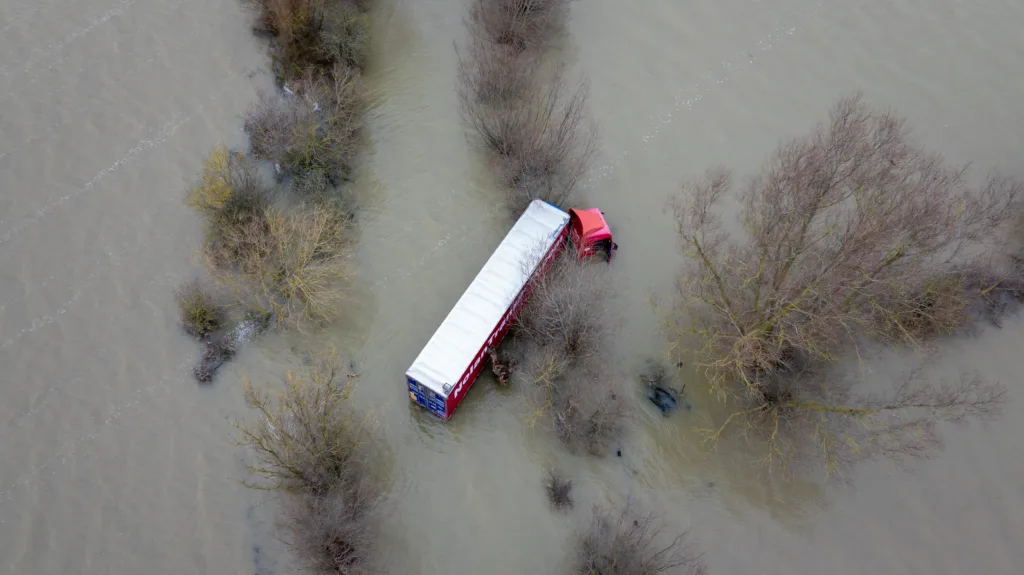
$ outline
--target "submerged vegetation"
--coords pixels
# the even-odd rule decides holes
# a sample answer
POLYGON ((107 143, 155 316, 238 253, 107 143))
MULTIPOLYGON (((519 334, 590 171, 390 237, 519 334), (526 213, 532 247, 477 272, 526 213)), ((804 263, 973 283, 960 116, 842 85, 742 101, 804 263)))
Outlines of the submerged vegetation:
POLYGON ((305 77, 309 72, 319 76, 327 76, 339 65, 349 69, 359 70, 364 66, 369 48, 369 19, 365 13, 370 3, 365 0, 242 0, 257 13, 259 31, 272 37, 271 54, 276 75, 281 84, 305 77))
POLYGON ((1014 275, 989 248, 1023 189, 1020 183, 993 175, 980 188, 967 185, 963 168, 952 166, 911 142, 903 120, 886 111, 872 110, 856 96, 838 101, 828 122, 808 135, 782 144, 742 190, 740 222, 747 235, 737 238, 723 231, 714 208, 730 188, 730 172, 717 168, 685 188, 676 206, 679 237, 691 264, 680 277, 675 307, 669 317, 675 348, 682 351, 690 335, 701 339, 696 363, 717 395, 740 406, 719 428, 707 432, 712 441, 734 428, 765 443, 767 463, 786 463, 801 446, 822 455, 830 473, 849 460, 878 454, 920 456, 936 441, 934 421, 993 415, 1003 394, 1001 386, 966 373, 952 386, 934 385, 916 370, 888 395, 865 397, 852 393, 852 378, 834 374, 827 366, 871 341, 920 349, 929 338, 954 332, 968 321, 971 302, 988 296, 1014 275))
POLYGON ((272 161, 284 173, 308 178, 313 174, 325 176, 330 183, 337 183, 351 172, 353 159, 359 151, 358 130, 361 126, 366 104, 358 73, 339 67, 328 76, 316 76, 309 72, 296 82, 292 94, 285 95, 261 93, 258 102, 245 114, 244 129, 250 138, 253 155, 260 159, 272 161))
MULTIPOLYGON (((317 329, 337 317, 352 270, 350 262, 353 250, 350 204, 338 186, 351 177, 367 103, 359 76, 369 47, 368 1, 360 0, 242 0, 256 11, 259 30, 269 35, 273 66, 283 93, 262 93, 244 117, 244 129, 251 142, 250 155, 216 147, 206 160, 200 181, 190 190, 187 201, 204 219, 206 236, 202 253, 208 272, 233 295, 246 317, 232 332, 207 344, 201 361, 194 370, 197 380, 208 381, 217 368, 234 354, 237 344, 273 324, 301 330, 317 329), (256 161, 269 162, 277 175, 275 186, 265 184, 256 161)), ((258 415, 252 422, 237 423, 243 444, 252 450, 256 460, 249 469, 256 478, 247 486, 281 494, 285 539, 309 573, 347 575, 372 572, 375 523, 382 499, 380 485, 369 471, 374 426, 371 418, 361 416, 348 406, 352 381, 343 381, 334 351, 315 359, 307 376, 287 374, 285 391, 275 397, 259 392, 246 380, 244 397, 258 415)))
POLYGON ((375 522, 381 510, 382 497, 379 483, 370 471, 370 460, 374 446, 375 421, 370 415, 360 414, 348 406, 352 381, 343 381, 336 352, 330 351, 315 359, 307 375, 286 374, 286 389, 274 397, 257 391, 248 380, 245 384, 246 403, 258 413, 252 421, 235 423, 241 434, 241 443, 252 451, 255 461, 248 468, 255 478, 245 484, 251 488, 276 492, 282 495, 287 542, 296 551, 296 555, 312 573, 347 574, 367 573, 372 559, 375 522))
POLYGON ((532 411, 531 421, 548 416, 555 431, 570 451, 603 455, 623 431, 627 410, 625 384, 604 357, 611 333, 609 299, 612 290, 603 275, 603 265, 587 259, 578 259, 570 248, 555 259, 548 271, 533 278, 529 287, 532 293, 515 323, 513 340, 510 345, 519 365, 516 376, 523 388, 527 390, 532 411))
POLYGON ((686 544, 686 532, 668 539, 656 513, 638 511, 636 501, 628 498, 619 510, 595 507, 591 523, 583 532, 577 545, 577 556, 572 575, 650 575, 662 573, 676 573, 688 575, 702 575, 706 573, 706 568, 700 555, 686 544))
POLYGON ((544 74, 544 51, 555 33, 564 27, 568 9, 567 0, 475 0, 471 5, 467 24, 470 29, 470 42, 458 55, 458 93, 462 118, 491 159, 498 181, 507 190, 510 209, 519 213, 532 199, 541 199, 557 205, 566 205, 587 168, 596 150, 595 129, 587 108, 588 85, 585 81, 573 88, 558 65, 551 74, 544 74))
MULTIPOLYGON (((270 34, 274 69, 283 88, 282 93, 262 93, 244 117, 244 130, 250 139, 251 153, 233 151, 219 145, 205 159, 199 180, 189 189, 185 200, 204 220, 203 260, 211 276, 230 293, 236 306, 251 317, 260 317, 260 329, 252 330, 239 323, 234 332, 256 333, 271 323, 304 331, 319 328, 336 317, 344 297, 346 281, 352 278, 350 260, 354 243, 350 228, 351 212, 339 186, 352 175, 366 103, 360 77, 368 47, 368 2, 349 0, 243 0, 257 13, 258 28, 270 34), (259 161, 269 162, 278 175, 276 184, 266 183, 259 161)), ((186 288, 178 296, 184 326, 198 337, 205 337, 224 324, 225 316, 197 291, 186 288)), ((219 366, 232 357, 241 338, 226 336, 205 345, 202 359, 193 371, 199 381, 209 381, 219 366)))
POLYGON ((180 287, 175 294, 179 310, 181 324, 187 333, 200 339, 205 337, 219 328, 223 320, 223 310, 196 279, 180 287))
POLYGON ((573 484, 571 480, 567 479, 554 469, 550 469, 545 482, 545 489, 550 503, 557 509, 571 508, 574 504, 574 500, 571 494, 573 484))

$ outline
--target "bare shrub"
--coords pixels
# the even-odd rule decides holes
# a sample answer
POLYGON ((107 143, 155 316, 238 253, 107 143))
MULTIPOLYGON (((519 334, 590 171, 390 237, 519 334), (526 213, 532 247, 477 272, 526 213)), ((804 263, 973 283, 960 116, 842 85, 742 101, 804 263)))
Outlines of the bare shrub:
POLYGON ((530 390, 530 401, 534 410, 532 421, 545 414, 550 414, 553 427, 569 451, 602 454, 622 432, 627 409, 622 390, 624 382, 602 357, 607 348, 610 332, 608 299, 612 287, 601 274, 602 266, 591 261, 577 259, 572 250, 566 250, 554 260, 549 270, 534 277, 530 282, 531 295, 516 321, 513 349, 519 368, 515 376, 530 390))
POLYGON ((473 0, 470 10, 469 26, 472 32, 478 36, 477 42, 492 43, 520 51, 541 46, 548 41, 554 32, 564 26, 568 10, 568 0, 473 0))
POLYGON ((608 319, 610 313, 609 300, 612 294, 612 286, 603 273, 607 268, 591 260, 578 258, 570 244, 554 260, 545 273, 538 273, 530 282, 531 294, 516 322, 516 332, 540 347, 552 348, 569 362, 575 362, 596 357, 606 349, 611 330, 608 319))
POLYGON ((574 501, 571 495, 572 485, 572 481, 565 478, 554 469, 550 469, 545 482, 545 488, 548 498, 552 505, 558 509, 570 508, 574 505, 574 501))
POLYGON ((247 378, 245 382, 245 398, 248 406, 258 411, 258 418, 248 423, 235 422, 241 434, 241 443, 252 450, 256 460, 248 469, 259 479, 245 483, 250 488, 296 494, 326 496, 339 486, 361 486, 364 471, 363 451, 373 431, 373 420, 368 416, 359 416, 348 407, 347 402, 351 394, 351 382, 343 381, 336 352, 332 350, 315 359, 307 375, 286 373, 286 390, 273 396, 257 391, 247 378))
POLYGON ((495 105, 486 104, 475 95, 478 91, 490 89, 481 80, 473 84, 459 86, 460 108, 463 120, 493 157, 499 178, 510 190, 510 207, 518 212, 535 199, 541 199, 556 205, 565 205, 585 173, 596 150, 595 129, 586 105, 590 86, 586 81, 571 89, 562 73, 558 73, 541 88, 527 90, 521 97, 495 105))
POLYGON ((261 28, 273 37, 272 55, 275 69, 281 81, 296 80, 311 72, 324 76, 329 75, 339 65, 360 69, 364 64, 369 45, 369 19, 360 11, 368 4, 368 0, 242 0, 257 12, 261 28))
POLYGON ((702 558, 685 543, 686 533, 679 534, 669 541, 663 532, 663 527, 655 513, 637 511, 635 501, 627 500, 620 510, 616 511, 595 507, 592 522, 582 535, 578 544, 577 559, 571 572, 575 575, 651 575, 659 573, 677 573, 689 575, 703 575, 706 571, 702 558))
POLYGON ((513 104, 534 89, 537 75, 538 59, 533 53, 519 52, 503 45, 486 43, 472 43, 463 51, 456 49, 458 62, 457 75, 458 94, 463 107, 463 115, 478 106, 498 107, 513 104))
POLYGON ((333 183, 350 173, 353 159, 358 152, 358 130, 361 126, 365 104, 365 98, 357 75, 339 68, 331 78, 320 77, 308 73, 297 83, 293 95, 283 95, 260 93, 258 100, 245 115, 244 130, 250 137, 253 155, 258 158, 272 161, 288 173, 320 172, 333 183))
POLYGON ((373 530, 381 502, 376 490, 364 485, 355 487, 340 487, 325 495, 304 495, 286 498, 283 507, 283 524, 286 534, 286 542, 296 557, 308 572, 318 575, 356 575, 375 572, 371 566, 373 549, 376 542, 373 530))
POLYGON ((256 461, 248 468, 259 480, 245 483, 251 488, 277 491, 283 494, 284 525, 288 536, 286 540, 302 563, 314 574, 366 574, 374 541, 373 531, 382 500, 378 484, 368 470, 368 457, 372 454, 373 420, 368 416, 361 416, 346 405, 351 391, 351 381, 342 382, 336 353, 332 350, 315 359, 307 376, 286 375, 286 390, 274 399, 255 390, 249 381, 244 382, 247 405, 260 413, 255 421, 235 424, 241 434, 241 443, 253 451, 256 461))
MULTIPOLYGON (((228 244, 245 247, 232 271, 215 271, 222 282, 234 287, 234 294, 248 307, 252 307, 272 313, 278 322, 300 330, 318 327, 333 318, 344 295, 344 283, 351 278, 352 243, 347 230, 348 215, 335 203, 320 202, 284 211, 271 207, 265 208, 262 218, 239 230, 228 244)), ((219 255, 214 252, 207 256, 215 260, 219 255)))
POLYGON ((211 294, 202 285, 198 280, 191 280, 176 290, 175 296, 179 310, 180 321, 185 331, 194 337, 203 338, 220 327, 223 320, 223 310, 211 294))
POLYGON ((783 143, 742 190, 740 222, 747 236, 736 240, 722 230, 714 208, 730 187, 730 174, 723 169, 710 170, 702 179, 684 187, 683 198, 675 204, 680 239, 691 264, 680 277, 676 305, 668 320, 678 350, 683 336, 698 335, 704 341, 697 362, 714 389, 723 399, 739 383, 741 400, 752 402, 753 413, 766 413, 779 402, 816 411, 851 414, 857 406, 821 404, 801 399, 807 387, 796 384, 797 379, 770 377, 836 359, 843 348, 855 348, 862 337, 919 346, 923 338, 957 329, 966 319, 965 270, 975 270, 982 260, 973 257, 1006 219, 1022 185, 993 175, 980 189, 967 186, 963 171, 911 143, 904 121, 890 113, 868 109, 858 95, 838 101, 831 113, 831 121, 806 136, 783 143))

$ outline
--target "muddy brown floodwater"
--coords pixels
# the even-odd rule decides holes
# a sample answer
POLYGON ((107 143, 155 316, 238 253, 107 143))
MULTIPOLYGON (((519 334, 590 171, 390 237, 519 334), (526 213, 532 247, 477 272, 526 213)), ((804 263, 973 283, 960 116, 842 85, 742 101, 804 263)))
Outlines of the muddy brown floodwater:
MULTIPOLYGON (((845 483, 778 483, 764 480, 741 444, 723 444, 715 454, 702 448, 695 428, 718 407, 697 393, 693 410, 664 421, 637 394, 634 433, 622 443, 623 456, 600 460, 569 457, 547 432, 528 429, 516 398, 483 378, 446 425, 409 404, 401 374, 509 228, 508 216, 491 208, 495 190, 457 121, 453 41, 463 36, 463 0, 378 0, 370 81, 379 101, 369 121, 370 152, 354 189, 360 203, 359 283, 340 323, 315 338, 272 334, 242 351, 210 387, 196 387, 187 369, 197 349, 177 328, 171 289, 194 272, 199 222, 180 199, 213 144, 245 145, 238 117, 260 89, 271 86, 264 53, 235 0, 0 0, 0 574, 291 573, 294 566, 273 535, 273 502, 238 485, 243 470, 229 421, 246 415, 241 390, 242 373, 267 386, 284 370, 301 366, 301 352, 331 342, 362 372, 356 400, 381 412, 395 503, 382 537, 392 574, 563 573, 573 528, 593 503, 632 492, 660 510, 674 528, 690 528, 713 573, 1019 573, 1024 559, 1024 400, 1018 361, 1024 351, 1024 321, 1016 317, 969 340, 953 340, 935 370, 974 367, 1011 387, 1006 416, 996 423, 946 431, 947 449, 909 474, 881 461, 855 469, 845 483), (577 510, 567 515, 551 513, 539 484, 547 465, 565 467, 577 485, 577 510)), ((719 0, 712 2, 586 0, 572 3, 571 24, 559 52, 575 72, 589 75, 602 152, 580 199, 607 212, 621 247, 611 271, 623 317, 614 355, 624 375, 665 350, 648 298, 670 287, 678 261, 665 201, 681 181, 718 162, 749 173, 781 137, 803 133, 826 114, 836 96, 861 88, 870 103, 892 106, 914 123, 917 137, 956 162, 972 160, 1020 176, 1024 144, 1023 3, 1007 0, 719 0)), ((882 374, 902 360, 895 358, 870 368, 882 374)))

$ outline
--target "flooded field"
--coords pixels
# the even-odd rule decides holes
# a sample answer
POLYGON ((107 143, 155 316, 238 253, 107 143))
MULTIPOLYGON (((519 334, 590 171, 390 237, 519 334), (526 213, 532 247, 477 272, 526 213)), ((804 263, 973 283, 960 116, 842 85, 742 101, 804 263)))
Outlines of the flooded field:
MULTIPOLYGON (((310 349, 334 343, 361 374, 355 400, 380 412, 394 507, 381 534, 390 572, 402 574, 563 573, 575 523, 586 519, 590 505, 634 493, 702 548, 711 573, 1018 573, 1024 560, 1020 534, 1024 532, 1024 391, 1015 358, 1024 350, 1024 321, 1017 316, 970 339, 948 341, 937 372, 972 367, 1010 387, 1005 416, 993 424, 945 429, 946 449, 907 473, 883 461, 856 468, 843 483, 782 483, 766 479, 741 443, 705 450, 696 430, 719 406, 698 392, 692 410, 664 420, 635 389, 635 420, 618 459, 571 458, 550 434, 526 426, 521 402, 483 377, 447 425, 409 404, 401 375, 509 228, 489 175, 458 123, 454 42, 465 35, 463 0, 378 0, 368 78, 377 102, 369 121, 370 146, 353 188, 359 204, 358 281, 342 319, 323 333, 307 336, 274 333, 249 346, 206 387, 196 386, 188 369, 198 350, 177 327, 172 289, 196 272, 200 221, 180 200, 212 145, 244 146, 240 117, 258 90, 272 87, 265 51, 236 1, 86 0, 67 5, 50 0, 0 0, 0 573, 294 573, 293 562, 275 538, 273 499, 238 485, 245 473, 231 421, 245 416, 241 377, 271 386, 310 349), (568 514, 552 513, 540 483, 551 465, 563 467, 576 484, 577 509, 568 514)), ((1024 115, 1021 111, 1024 5, 1006 0, 956 1, 725 0, 705 2, 587 0, 572 3, 570 27, 557 48, 574 73, 588 76, 601 149, 579 202, 605 210, 621 247, 611 269, 623 322, 613 351, 618 369, 630 377, 646 358, 666 353, 650 297, 667 294, 680 263, 666 201, 682 181, 717 163, 752 172, 780 139, 806 132, 839 96, 860 88, 869 102, 896 109, 914 125, 916 138, 955 161, 1023 177, 1024 115)), ((870 367, 883 374, 902 359, 870 367)))

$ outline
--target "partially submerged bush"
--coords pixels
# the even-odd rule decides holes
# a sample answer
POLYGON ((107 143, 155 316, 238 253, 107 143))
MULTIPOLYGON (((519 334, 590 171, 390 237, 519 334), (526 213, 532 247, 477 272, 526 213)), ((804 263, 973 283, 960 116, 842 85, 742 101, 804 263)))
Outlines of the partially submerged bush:
POLYGON ((320 75, 328 75, 338 65, 359 69, 364 65, 369 45, 369 19, 360 11, 369 3, 365 0, 244 0, 258 11, 261 28, 274 37, 272 54, 276 71, 281 82, 297 79, 312 71, 320 75))
POLYGON ((490 106, 495 107, 513 104, 536 87, 538 58, 531 53, 521 53, 500 45, 484 44, 482 45, 471 45, 464 52, 456 49, 458 64, 458 93, 463 109, 463 115, 478 106, 490 106))
MULTIPOLYGON (((984 259, 973 257, 1013 213, 1009 210, 1024 189, 1020 183, 994 176, 979 188, 966 185, 963 168, 947 166, 943 159, 912 144, 903 121, 889 112, 870 110, 857 96, 841 100, 832 110, 831 121, 809 135, 782 144, 743 189, 741 221, 745 236, 737 239, 722 231, 714 207, 730 188, 730 174, 722 169, 709 171, 704 178, 684 188, 684 199, 676 204, 680 240, 692 265, 680 276, 675 310, 668 320, 678 350, 683 336, 698 335, 704 342, 696 362, 720 397, 734 395, 747 404, 727 419, 724 427, 753 415, 770 432, 778 430, 779 404, 790 410, 807 410, 811 420, 824 413, 863 429, 867 419, 911 407, 898 391, 888 403, 867 406, 841 392, 824 393, 831 403, 822 403, 821 386, 843 387, 839 381, 788 377, 837 359, 844 349, 856 349, 862 338, 918 346, 924 338, 958 329, 968 317, 964 311, 973 295, 963 289, 984 265, 984 259)), ((936 410, 950 398, 969 407, 972 395, 921 390, 915 385, 913 405, 936 410)), ((855 443, 826 439, 819 450, 829 462, 841 459, 833 450, 861 450, 855 443)), ((975 393, 987 398, 1000 395, 992 386, 971 386, 975 393)), ((768 442, 776 457, 778 443, 768 442)))
POLYGON ((258 101, 245 115, 244 130, 250 136, 253 155, 276 163, 281 169, 292 174, 320 173, 333 183, 348 175, 352 167, 351 163, 358 151, 358 130, 362 124, 365 100, 357 75, 339 68, 332 77, 328 78, 307 74, 297 83, 293 94, 287 95, 260 93, 258 101))
POLYGON ((595 507, 593 520, 579 540, 575 565, 571 571, 572 575, 650 575, 669 572, 690 575, 703 575, 706 569, 701 557, 686 545, 684 532, 671 539, 666 538, 659 520, 655 514, 637 511, 633 500, 627 500, 621 510, 616 511, 595 507))
POLYGON ((223 319, 223 311, 214 298, 197 280, 193 280, 180 287, 175 293, 181 323, 186 332, 197 338, 203 338, 220 327, 223 319))
MULTIPOLYGON (((351 276, 352 243, 348 233, 348 216, 336 202, 319 202, 287 210, 271 207, 265 209, 261 217, 238 231, 238 235, 225 245, 245 247, 244 251, 237 255, 233 270, 214 270, 220 281, 232 286, 236 297, 248 307, 271 313, 277 322, 301 330, 322 325, 334 317, 344 296, 344 284, 351 276)), ((214 262, 222 258, 214 246, 208 251, 207 258, 214 262)))
POLYGON ((365 472, 362 449, 370 438, 373 430, 372 421, 368 416, 358 416, 347 405, 353 387, 350 381, 344 381, 336 352, 331 351, 315 358, 307 374, 287 373, 285 391, 271 395, 257 391, 249 380, 245 380, 245 397, 247 405, 259 413, 254 421, 235 424, 241 434, 241 443, 253 450, 256 460, 248 469, 260 479, 245 484, 252 488, 296 494, 328 495, 339 485, 361 484, 353 478, 362 478, 365 472))
POLYGON ((516 322, 513 348, 519 367, 516 376, 530 391, 535 417, 550 413, 553 428, 570 451, 602 454, 623 431, 623 421, 627 413, 622 380, 603 358, 611 330, 607 300, 611 290, 610 285, 601 274, 602 266, 592 261, 577 259, 572 250, 567 250, 554 261, 547 273, 536 276, 531 283, 532 293, 516 322))
POLYGON ((357 575, 375 572, 371 567, 373 549, 375 542, 373 530, 379 505, 377 491, 364 486, 360 488, 337 489, 325 495, 304 495, 288 498, 284 501, 283 522, 286 532, 286 543, 293 551, 295 556, 308 572, 318 575, 357 575))
MULTIPOLYGON (((530 82, 516 69, 472 69, 481 64, 470 61, 460 64, 466 70, 459 88, 460 108, 464 123, 473 130, 486 150, 492 155, 499 178, 509 190, 510 207, 518 212, 534 199, 541 199, 557 205, 564 205, 585 173, 596 150, 595 130, 587 108, 589 86, 585 81, 575 88, 570 87, 562 74, 558 73, 541 88, 524 90, 522 96, 509 99, 510 94, 525 88, 530 82)), ((516 57, 507 60, 496 59, 496 65, 519 62, 516 57)))
POLYGON ((572 481, 564 478, 556 470, 550 469, 545 484, 545 488, 548 498, 552 505, 559 509, 568 508, 573 507, 574 501, 571 495, 572 485, 572 481))
POLYGON ((370 474, 367 458, 371 454, 373 427, 371 417, 358 415, 347 404, 351 389, 350 382, 343 382, 336 354, 332 351, 315 360, 307 376, 287 374, 285 391, 274 398, 256 391, 247 379, 245 386, 246 403, 260 413, 255 421, 236 424, 241 433, 242 444, 253 450, 256 460, 248 469, 260 479, 245 485, 258 489, 277 491, 284 495, 284 522, 288 534, 287 541, 307 568, 313 573, 348 574, 365 573, 372 552, 374 523, 382 501, 378 484, 370 474))
POLYGON ((540 47, 547 42, 555 31, 564 26, 570 0, 472 0, 469 23, 472 31, 479 36, 478 42, 482 41, 507 47, 519 51, 540 47))
POLYGON ((567 247, 552 263, 548 270, 535 276, 531 281, 532 292, 516 322, 516 335, 527 339, 539 347, 551 349, 558 357, 556 363, 572 364, 597 357, 606 350, 612 327, 609 323, 609 301, 613 287, 605 275, 606 267, 590 259, 579 259, 572 247, 567 247))

